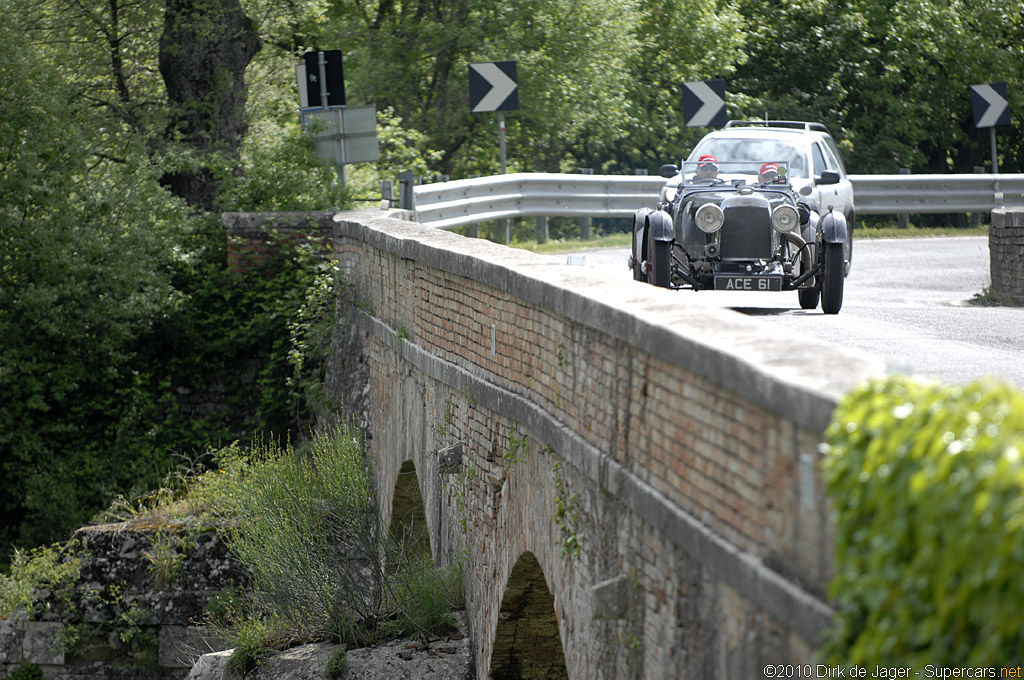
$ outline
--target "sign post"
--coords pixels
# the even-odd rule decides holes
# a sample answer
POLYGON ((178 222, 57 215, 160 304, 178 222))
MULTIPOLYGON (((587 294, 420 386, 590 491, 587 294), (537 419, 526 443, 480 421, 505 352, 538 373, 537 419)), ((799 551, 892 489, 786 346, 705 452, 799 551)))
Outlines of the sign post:
MULTIPOLYGON (((470 108, 472 112, 497 112, 501 174, 507 173, 506 144, 506 135, 504 111, 519 110, 517 70, 517 62, 513 61, 473 63, 468 65, 469 73, 470 108)), ((499 230, 504 233, 504 242, 509 243, 508 219, 500 219, 499 230)))
POLYGON ((300 103, 301 127, 313 136, 315 155, 335 162, 341 184, 345 184, 345 165, 350 163, 373 162, 379 159, 376 132, 376 114, 374 105, 346 107, 343 72, 342 54, 340 50, 308 52, 303 55, 303 62, 295 66, 300 103))
POLYGON ((975 126, 979 128, 989 127, 990 132, 992 167, 993 174, 998 174, 998 164, 995 127, 1010 125, 1011 121, 1008 103, 1008 91, 1006 82, 974 85, 970 86, 970 93, 975 126))
POLYGON ((517 70, 515 61, 472 63, 468 65, 469 73, 470 107, 472 112, 497 112, 498 120, 500 157, 502 173, 506 173, 505 128, 504 111, 519 110, 517 70))

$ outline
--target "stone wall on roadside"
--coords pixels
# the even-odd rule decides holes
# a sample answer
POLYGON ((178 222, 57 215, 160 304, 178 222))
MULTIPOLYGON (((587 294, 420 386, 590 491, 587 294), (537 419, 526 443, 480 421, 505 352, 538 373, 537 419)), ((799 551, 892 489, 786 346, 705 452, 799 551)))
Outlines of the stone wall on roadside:
POLYGON ((991 292, 996 300, 1004 301, 1017 306, 1024 306, 1024 208, 994 209, 989 232, 989 241, 991 284, 991 292))
POLYGON ((67 547, 68 555, 80 559, 80 578, 73 587, 37 593, 31 613, 19 612, 0 623, 0 680, 28 664, 38 666, 47 680, 181 680, 199 655, 225 647, 220 639, 202 624, 207 603, 221 590, 246 583, 245 573, 213 530, 193 532, 173 523, 135 524, 118 523, 79 528, 67 547))

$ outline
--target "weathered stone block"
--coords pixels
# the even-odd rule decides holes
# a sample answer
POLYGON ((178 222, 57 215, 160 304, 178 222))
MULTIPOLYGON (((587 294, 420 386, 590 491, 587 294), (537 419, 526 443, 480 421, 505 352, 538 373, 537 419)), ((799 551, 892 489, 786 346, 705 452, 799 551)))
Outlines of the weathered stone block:
POLYGON ((25 662, 40 665, 63 665, 65 656, 61 636, 63 625, 59 623, 29 621, 24 623, 23 657, 25 662))
POLYGON ((630 600, 630 581, 625 575, 621 575, 595 585, 592 589, 592 600, 591 605, 593 618, 599 620, 611 620, 624 618, 628 615, 630 600))
POLYGON ((159 666, 167 668, 191 668, 198 658, 206 654, 223 650, 227 646, 223 638, 211 629, 197 626, 161 626, 159 633, 159 666))
POLYGON ((19 618, 13 617, 0 621, 0 664, 8 663, 19 663, 22 659, 22 653, 24 634, 24 621, 19 618))

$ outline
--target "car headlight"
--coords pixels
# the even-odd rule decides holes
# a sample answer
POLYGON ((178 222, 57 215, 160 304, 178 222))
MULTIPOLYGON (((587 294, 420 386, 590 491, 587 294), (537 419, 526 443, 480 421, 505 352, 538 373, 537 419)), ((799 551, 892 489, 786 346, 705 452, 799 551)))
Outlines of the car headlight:
POLYGON ((799 215, 797 209, 790 205, 779 205, 772 213, 771 221, 774 228, 780 232, 788 232, 796 228, 799 223, 799 215))
POLYGON ((722 226, 724 222, 724 214, 719 206, 715 204, 708 203, 699 207, 696 212, 694 218, 698 228, 707 233, 713 233, 719 230, 722 226))

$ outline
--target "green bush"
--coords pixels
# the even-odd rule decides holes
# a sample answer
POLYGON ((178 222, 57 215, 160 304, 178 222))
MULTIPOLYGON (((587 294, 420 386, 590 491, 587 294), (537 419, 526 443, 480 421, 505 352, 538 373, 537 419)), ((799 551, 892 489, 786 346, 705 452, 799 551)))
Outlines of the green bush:
POLYGON ((1009 386, 986 381, 960 387, 920 383, 906 377, 892 377, 863 386, 842 401, 828 430, 824 471, 829 493, 837 513, 837 574, 831 592, 838 609, 834 628, 823 652, 835 662, 907 666, 980 667, 1008 663, 1024 654, 1024 581, 1020 571, 1024 550, 1024 395, 1009 386))
POLYGON ((14 550, 8 574, 0 573, 0 619, 5 619, 18 609, 22 609, 32 615, 35 604, 35 596, 43 589, 68 593, 78 582, 80 575, 80 560, 69 556, 62 550, 63 546, 55 545, 36 548, 29 551, 14 550))
MULTIPOLYGON (((248 466, 235 479, 231 504, 235 519, 228 534, 228 545, 251 573, 251 591, 219 599, 210 620, 238 650, 237 668, 247 668, 269 649, 295 642, 327 638, 348 645, 360 645, 388 637, 439 635, 455 627, 451 609, 462 605, 462 572, 459 564, 436 570, 428 556, 389 536, 377 511, 373 481, 357 429, 351 425, 314 437, 307 452, 299 454, 290 445, 260 441, 250 449, 248 466)), ((215 481, 221 473, 206 473, 201 479, 211 476, 215 481)))

